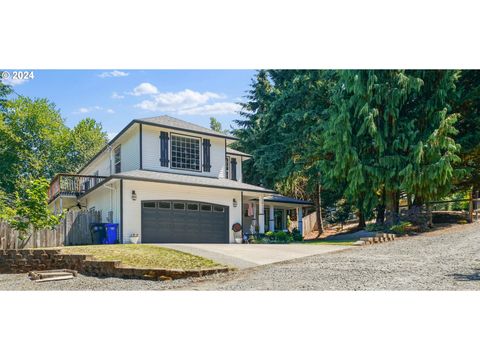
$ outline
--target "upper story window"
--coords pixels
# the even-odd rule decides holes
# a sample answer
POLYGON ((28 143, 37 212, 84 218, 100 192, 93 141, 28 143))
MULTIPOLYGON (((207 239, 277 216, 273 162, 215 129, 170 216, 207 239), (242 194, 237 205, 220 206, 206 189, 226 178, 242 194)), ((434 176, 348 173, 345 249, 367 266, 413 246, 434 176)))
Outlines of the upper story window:
POLYGON ((115 173, 120 173, 121 171, 121 146, 119 146, 115 148, 114 153, 114 169, 115 173))
POLYGON ((225 161, 225 178, 228 179, 230 178, 230 157, 226 156, 225 161))
POLYGON ((171 167, 177 169, 200 171, 200 139, 198 138, 181 136, 171 134, 171 167))

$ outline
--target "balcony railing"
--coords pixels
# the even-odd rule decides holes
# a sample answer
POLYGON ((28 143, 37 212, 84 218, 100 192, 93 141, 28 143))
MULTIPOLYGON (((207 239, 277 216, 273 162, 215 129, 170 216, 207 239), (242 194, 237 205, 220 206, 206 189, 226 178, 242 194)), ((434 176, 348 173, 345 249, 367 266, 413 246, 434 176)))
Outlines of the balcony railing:
POLYGON ((90 189, 104 181, 107 178, 104 176, 89 176, 73 174, 57 174, 51 183, 48 194, 50 201, 59 196, 79 196, 83 194, 90 189))

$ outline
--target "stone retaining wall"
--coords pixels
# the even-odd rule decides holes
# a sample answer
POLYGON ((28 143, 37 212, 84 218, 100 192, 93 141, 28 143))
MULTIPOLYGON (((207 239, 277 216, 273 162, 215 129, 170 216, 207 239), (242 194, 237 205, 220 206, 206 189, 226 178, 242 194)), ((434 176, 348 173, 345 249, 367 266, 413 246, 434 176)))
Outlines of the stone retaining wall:
POLYGON ((377 233, 376 236, 372 237, 367 237, 361 238, 357 241, 352 244, 358 246, 385 242, 392 241, 396 239, 396 236, 393 234, 381 233, 377 233))
POLYGON ((26 273, 33 270, 43 270, 66 269, 75 270, 87 276, 108 277, 116 277, 134 279, 165 280, 170 280, 191 277, 196 277, 230 271, 227 267, 198 270, 147 269, 122 266, 121 261, 107 261, 95 260, 92 256, 88 255, 62 254, 61 250, 45 249, 32 249, 30 250, 0 250, 0 273, 26 273))

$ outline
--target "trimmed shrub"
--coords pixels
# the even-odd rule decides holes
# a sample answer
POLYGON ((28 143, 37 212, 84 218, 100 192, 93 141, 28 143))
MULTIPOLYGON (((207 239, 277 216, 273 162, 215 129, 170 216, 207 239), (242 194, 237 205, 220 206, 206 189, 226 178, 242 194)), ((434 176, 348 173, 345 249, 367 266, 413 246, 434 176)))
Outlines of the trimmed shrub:
POLYGON ((390 227, 390 231, 391 231, 398 234, 403 234, 413 225, 409 222, 401 222, 400 224, 390 227))

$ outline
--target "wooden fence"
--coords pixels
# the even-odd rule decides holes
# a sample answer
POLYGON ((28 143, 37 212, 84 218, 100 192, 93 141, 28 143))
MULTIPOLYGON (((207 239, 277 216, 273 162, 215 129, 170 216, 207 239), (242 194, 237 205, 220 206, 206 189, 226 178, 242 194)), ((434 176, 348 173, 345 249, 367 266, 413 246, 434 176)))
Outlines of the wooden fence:
POLYGON ((101 222, 101 211, 72 211, 67 213, 65 217, 59 225, 53 230, 47 229, 34 231, 31 237, 26 242, 22 242, 19 238, 18 232, 10 227, 7 223, 0 221, 0 249, 9 249, 53 247, 68 245, 83 245, 92 243, 92 238, 90 232, 90 223, 101 222))
POLYGON ((319 230, 318 229, 317 219, 316 216, 316 212, 312 212, 312 213, 303 217, 302 222, 303 234, 306 235, 313 231, 319 230))

